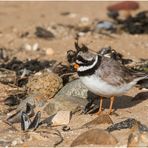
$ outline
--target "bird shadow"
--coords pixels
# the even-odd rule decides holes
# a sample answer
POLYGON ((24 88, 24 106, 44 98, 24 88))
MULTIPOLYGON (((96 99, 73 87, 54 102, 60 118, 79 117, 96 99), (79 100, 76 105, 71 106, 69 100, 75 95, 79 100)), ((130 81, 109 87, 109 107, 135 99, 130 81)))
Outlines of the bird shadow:
MULTIPOLYGON (((134 106, 142 102, 147 99, 148 99, 148 92, 141 92, 139 93, 133 97, 127 95, 119 96, 121 97, 116 97, 113 105, 113 108, 117 109, 121 108, 120 109, 133 107, 134 106)), ((104 99, 103 103, 103 107, 105 108, 109 108, 110 103, 110 99, 104 99)))
MULTIPOLYGON (((148 99, 148 92, 141 92, 139 93, 133 97, 127 95, 119 96, 121 97, 116 97, 114 102, 113 107, 115 110, 118 109, 129 108, 138 104, 147 99, 148 99)), ((110 103, 110 99, 109 98, 105 98, 104 100, 103 98, 103 108, 105 109, 109 108, 110 103)), ((98 109, 99 106, 100 100, 101 99, 97 99, 100 97, 95 97, 97 96, 91 94, 91 101, 93 97, 94 100, 95 101, 93 101, 95 105, 96 103, 98 109)))

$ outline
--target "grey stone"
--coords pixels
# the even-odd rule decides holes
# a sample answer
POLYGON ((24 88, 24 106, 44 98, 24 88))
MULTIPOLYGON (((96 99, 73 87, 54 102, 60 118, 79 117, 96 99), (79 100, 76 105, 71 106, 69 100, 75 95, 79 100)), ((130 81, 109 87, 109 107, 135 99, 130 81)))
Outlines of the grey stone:
POLYGON ((56 95, 56 96, 63 95, 71 96, 75 96, 83 98, 87 98, 87 94, 88 90, 85 86, 85 85, 81 83, 80 79, 77 79, 73 81, 66 84, 56 95))
POLYGON ((58 95, 60 96, 55 96, 54 98, 50 100, 48 104, 45 106, 44 111, 48 113, 47 114, 51 115, 55 113, 58 113, 56 112, 62 110, 69 111, 73 111, 71 112, 75 111, 76 108, 81 108, 79 107, 83 108, 86 105, 87 101, 86 99, 83 99, 79 97, 74 96, 58 95))
POLYGON ((24 111, 26 110, 26 104, 28 103, 32 105, 33 106, 35 106, 36 102, 35 101, 35 96, 37 95, 31 95, 29 96, 25 99, 21 101, 21 102, 18 106, 16 111, 21 111, 19 110, 24 111))

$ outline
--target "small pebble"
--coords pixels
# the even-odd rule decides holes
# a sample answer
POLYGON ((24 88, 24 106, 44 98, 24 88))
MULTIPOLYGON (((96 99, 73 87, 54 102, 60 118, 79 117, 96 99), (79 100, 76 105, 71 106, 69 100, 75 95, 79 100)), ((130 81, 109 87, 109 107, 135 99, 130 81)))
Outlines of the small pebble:
POLYGON ((54 124, 51 124, 55 126, 60 125, 67 125, 70 121, 71 116, 71 112, 69 111, 61 111, 57 112, 57 114, 53 117, 52 122, 54 124))
POLYGON ((31 45, 27 43, 23 45, 22 48, 23 49, 29 51, 33 50, 32 49, 31 45))
POLYGON ((74 13, 70 13, 68 16, 71 18, 74 18, 78 15, 74 13))
POLYGON ((51 48, 46 48, 45 50, 47 55, 53 55, 54 54, 54 50, 51 48))
POLYGON ((11 146, 16 146, 17 142, 15 139, 14 142, 13 140, 11 146))
POLYGON ((87 17, 83 17, 79 20, 82 22, 89 22, 89 18, 87 17))
POLYGON ((33 51, 37 51, 39 49, 39 45, 40 44, 37 43, 33 44, 32 49, 33 51))

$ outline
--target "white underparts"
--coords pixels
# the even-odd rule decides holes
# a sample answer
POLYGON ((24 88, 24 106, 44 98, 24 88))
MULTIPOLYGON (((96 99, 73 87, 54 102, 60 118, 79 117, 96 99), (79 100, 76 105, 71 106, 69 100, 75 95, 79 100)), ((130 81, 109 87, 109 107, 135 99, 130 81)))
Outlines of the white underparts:
POLYGON ((89 90, 95 94, 106 97, 117 96, 123 95, 125 93, 130 89, 136 84, 136 81, 133 81, 129 83, 125 83, 119 86, 114 86, 110 84, 105 81, 104 81, 99 77, 97 75, 93 74, 94 75, 81 77, 80 78, 82 82, 89 90))

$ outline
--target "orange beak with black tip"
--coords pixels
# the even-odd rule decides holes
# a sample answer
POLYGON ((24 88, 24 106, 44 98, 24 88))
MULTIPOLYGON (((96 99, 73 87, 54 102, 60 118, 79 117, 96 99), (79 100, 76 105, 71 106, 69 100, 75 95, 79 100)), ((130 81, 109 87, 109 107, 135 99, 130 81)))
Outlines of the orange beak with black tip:
POLYGON ((79 67, 79 65, 75 63, 74 65, 74 69, 77 71, 79 67))

